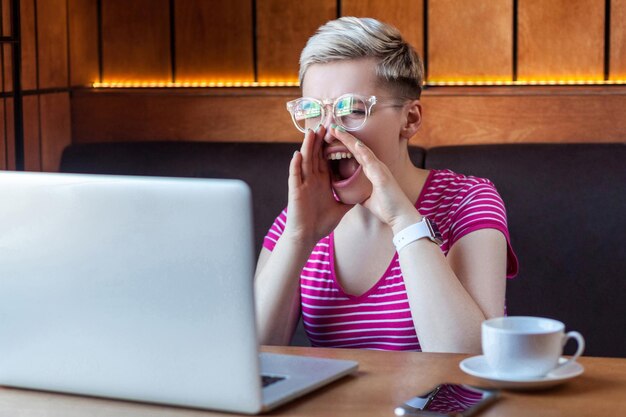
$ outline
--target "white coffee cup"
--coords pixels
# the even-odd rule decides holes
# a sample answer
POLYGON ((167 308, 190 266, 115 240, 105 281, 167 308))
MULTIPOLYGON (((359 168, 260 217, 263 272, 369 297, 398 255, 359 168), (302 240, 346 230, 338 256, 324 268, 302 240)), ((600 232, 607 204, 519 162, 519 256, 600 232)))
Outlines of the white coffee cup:
POLYGON ((585 342, 583 336, 576 331, 564 332, 565 327, 563 323, 552 319, 538 317, 510 316, 486 320, 482 324, 482 349, 487 363, 495 375, 500 378, 517 379, 525 379, 542 377, 554 370, 576 360, 584 352, 585 342), (567 361, 559 365, 559 361, 568 338, 576 339, 578 346, 576 353, 567 361))

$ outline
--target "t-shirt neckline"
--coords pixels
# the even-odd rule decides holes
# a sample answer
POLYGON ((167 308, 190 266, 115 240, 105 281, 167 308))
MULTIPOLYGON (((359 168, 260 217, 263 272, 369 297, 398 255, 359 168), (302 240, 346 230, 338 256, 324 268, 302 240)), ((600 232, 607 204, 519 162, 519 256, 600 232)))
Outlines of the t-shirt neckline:
MULTIPOLYGON (((335 285, 338 289, 340 294, 354 301, 360 301, 367 298, 378 289, 384 280, 390 273, 391 269, 398 263, 398 253, 394 252, 392 258, 383 274, 378 279, 373 286, 360 295, 355 295, 347 293, 339 281, 336 273, 335 262, 335 254, 334 229, 329 236, 329 250, 331 278, 335 285)), ((422 188, 414 205, 419 211, 419 207, 426 193, 425 192, 430 185, 434 176, 436 170, 430 170, 422 188)))

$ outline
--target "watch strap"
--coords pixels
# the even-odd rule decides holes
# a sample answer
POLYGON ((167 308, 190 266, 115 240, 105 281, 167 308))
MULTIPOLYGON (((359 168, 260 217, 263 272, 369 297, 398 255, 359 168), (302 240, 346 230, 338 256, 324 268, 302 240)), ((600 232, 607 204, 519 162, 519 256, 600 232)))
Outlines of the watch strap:
POLYGON ((393 242, 397 252, 398 252, 409 244, 419 239, 426 238, 440 245, 441 245, 441 238, 436 227, 430 220, 424 217, 421 221, 413 224, 403 229, 393 237, 393 242))

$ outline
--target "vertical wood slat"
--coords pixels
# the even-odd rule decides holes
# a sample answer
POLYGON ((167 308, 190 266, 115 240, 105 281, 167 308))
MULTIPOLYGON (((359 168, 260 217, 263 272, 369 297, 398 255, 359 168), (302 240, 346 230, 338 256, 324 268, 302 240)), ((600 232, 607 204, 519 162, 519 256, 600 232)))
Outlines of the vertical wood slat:
MULTIPOLYGON (((6 101, 3 97, 0 101, 0 169, 7 169, 8 163, 8 150, 7 135, 6 116, 5 103, 6 101)), ((2 29, 0 32, 3 36, 11 36, 11 9, 9 0, 0 0, 0 10, 2 13, 2 19, 0 22, 2 29)), ((3 91, 11 91, 13 88, 6 89, 6 73, 11 71, 11 66, 6 66, 10 62, 10 58, 7 63, 7 55, 11 55, 11 46, 4 44, 0 50, 0 54, 2 54, 2 68, 0 68, 2 72, 2 78, 0 84, 0 89, 3 91)))
POLYGON ((392 25, 399 29, 406 41, 410 43, 423 59, 424 49, 424 0, 389 0, 385 1, 373 0, 343 0, 341 4, 341 12, 343 16, 371 17, 392 25))
POLYGON ((3 63, 3 76, 4 80, 3 85, 3 92, 13 92, 13 85, 12 62, 12 49, 11 45, 6 44, 2 45, 3 63))
POLYGON ((97 2, 93 0, 68 0, 68 13, 70 68, 70 86, 83 86, 88 85, 99 80, 98 33, 98 19, 97 2))
POLYGON ((40 96, 41 144, 41 170, 47 172, 55 172, 59 170, 60 160, 63 149, 71 143, 70 99, 68 92, 63 93, 45 94, 40 96))
MULTIPOLYGON (((9 146, 7 138, 6 107, 6 98, 0 99, 0 169, 7 169, 9 154, 8 150, 9 146)), ((2 78, 0 82, 0 89, 4 92, 12 91, 14 86, 10 85, 13 81, 11 73, 11 45, 5 44, 0 49, 2 61, 2 78), (9 75, 7 80, 7 74, 9 75)), ((9 0, 0 0, 0 10, 2 13, 2 19, 0 22, 2 29, 0 32, 3 36, 11 36, 11 4, 9 0)))
POLYGON ((554 0, 547 2, 543 0, 518 0, 518 79, 526 81, 533 80, 566 80, 577 79, 600 80, 604 79, 604 44, 605 0, 554 0))
MULTIPOLYGON (((3 44, 0 52, 2 56, 2 91, 12 91, 12 86, 11 64, 11 46, 8 44, 3 44)), ((3 36, 11 36, 11 15, 10 0, 1 0, 1 8, 2 18, 1 22, 2 28, 1 32, 3 36)))
POLYGON ((0 170, 3 170, 7 169, 7 151, 6 134, 5 111, 5 100, 3 97, 0 101, 0 170))
MULTIPOLYGON (((7 169, 7 150, 5 114, 5 100, 3 97, 0 101, 0 170, 4 170, 7 169)), ((11 13, 8 0, 0 0, 0 11, 2 15, 0 22, 1 28, 0 32, 2 36, 11 36, 10 18, 9 17, 11 13)), ((4 93, 5 89, 5 73, 8 69, 5 65, 5 51, 6 47, 4 44, 0 50, 2 61, 2 68, 0 68, 2 75, 2 79, 0 83, 0 88, 4 93)), ((10 46, 8 50, 10 51, 10 46)))
POLYGON ((169 0, 107 0, 102 2, 102 18, 103 80, 108 81, 138 80, 143 81, 171 81, 170 26, 169 0))
POLYGON ((252 8, 250 0, 230 0, 226 2, 209 2, 205 0, 176 0, 175 5, 175 32, 176 69, 175 74, 177 82, 192 81, 254 81, 252 8))
POLYGON ((336 0, 322 0, 299 2, 288 0, 265 0, 256 2, 257 8, 257 59, 258 81, 298 81, 299 55, 309 37, 314 34, 318 27, 337 16, 336 0))
POLYGON ((1 0, 2 24, 2 36, 10 36, 12 31, 11 30, 11 0, 1 0))
POLYGON ((610 9, 611 13, 610 22, 610 52, 609 79, 614 80, 626 80, 626 27, 624 23, 626 20, 626 0, 611 0, 611 4, 610 9))
POLYGON ((474 0, 470 2, 463 0, 437 0, 428 3, 428 81, 497 80, 512 80, 513 72, 513 1, 474 0))
POLYGON ((37 58, 36 39, 35 0, 20 0, 20 21, 21 59, 21 85, 23 90, 37 90, 37 58))
POLYGON ((68 86, 69 78, 68 79, 67 28, 67 0, 37 0, 37 6, 36 23, 37 27, 38 81, 38 89, 55 88, 64 88, 68 86))
POLYGON ((5 117, 6 147, 6 169, 10 170, 14 170, 16 168, 15 159, 15 151, 14 118, 14 107, 12 98, 6 98, 4 103, 5 109, 4 113, 5 117))
POLYGON ((40 134, 39 111, 39 95, 29 95, 23 97, 22 101, 23 117, 24 158, 24 171, 41 171, 41 149, 40 134))
MULTIPOLYGON (((9 168, 9 140, 8 129, 9 123, 7 123, 6 99, 2 97, 0 111, 0 125, 1 129, 0 134, 0 169, 5 170, 9 168)), ((0 52, 2 55, 2 91, 12 91, 11 58, 11 45, 2 45, 0 52), (6 76, 8 72, 9 77, 6 76)), ((10 18, 11 12, 9 0, 2 0, 1 8, 2 14, 2 36, 11 36, 11 22, 10 18)))

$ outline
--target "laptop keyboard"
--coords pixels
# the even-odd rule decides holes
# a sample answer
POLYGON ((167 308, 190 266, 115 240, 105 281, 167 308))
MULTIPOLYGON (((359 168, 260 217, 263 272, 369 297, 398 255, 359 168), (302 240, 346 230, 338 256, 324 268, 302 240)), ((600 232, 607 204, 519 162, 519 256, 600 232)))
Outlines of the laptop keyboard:
POLYGON ((262 381, 262 387, 266 387, 277 382, 285 379, 285 377, 268 375, 261 375, 262 381))

